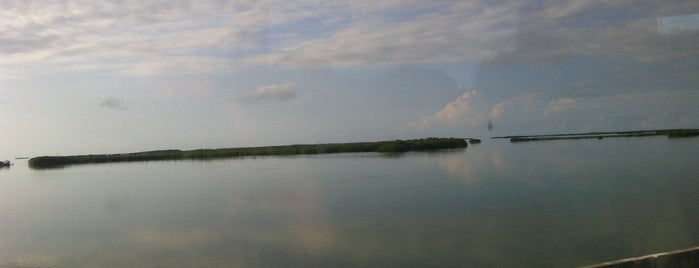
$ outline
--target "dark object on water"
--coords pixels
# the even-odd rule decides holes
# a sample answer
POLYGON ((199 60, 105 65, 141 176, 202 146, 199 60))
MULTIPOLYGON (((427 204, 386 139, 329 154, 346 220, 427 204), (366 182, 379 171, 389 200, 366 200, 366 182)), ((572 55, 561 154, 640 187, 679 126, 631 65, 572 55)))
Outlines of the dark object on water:
POLYGON ((6 161, 0 161, 0 168, 7 167, 11 166, 13 164, 9 161, 5 160, 6 161))
POLYGON ((469 144, 477 144, 481 143, 481 140, 479 139, 473 138, 469 138, 468 140, 469 144))

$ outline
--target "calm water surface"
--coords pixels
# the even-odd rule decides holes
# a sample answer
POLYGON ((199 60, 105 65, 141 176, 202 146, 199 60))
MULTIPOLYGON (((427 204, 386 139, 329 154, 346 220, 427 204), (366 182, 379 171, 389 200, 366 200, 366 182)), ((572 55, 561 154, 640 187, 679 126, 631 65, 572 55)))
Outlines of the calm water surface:
POLYGON ((673 139, 656 137, 524 143, 488 140, 464 150, 386 155, 371 153, 283 157, 264 157, 210 161, 181 161, 82 165, 60 169, 32 170, 20 159, 13 168, 0 170, 0 267, 306 267, 310 266, 335 267, 371 266, 376 267, 505 267, 567 267, 699 245, 699 138, 673 139))

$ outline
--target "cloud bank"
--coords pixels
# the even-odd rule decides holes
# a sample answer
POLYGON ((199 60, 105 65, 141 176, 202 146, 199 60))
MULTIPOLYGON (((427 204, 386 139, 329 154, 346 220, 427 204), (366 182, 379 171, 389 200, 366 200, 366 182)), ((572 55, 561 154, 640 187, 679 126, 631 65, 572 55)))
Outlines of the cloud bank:
POLYGON ((623 59, 641 62, 653 62, 699 56, 699 33, 690 33, 670 36, 659 34, 656 17, 699 13, 699 3, 695 1, 621 1, 575 0, 553 1, 410 1, 326 1, 319 3, 313 0, 292 1, 273 0, 261 1, 163 0, 126 2, 114 0, 96 1, 78 0, 69 2, 33 1, 0 1, 5 12, 0 13, 0 67, 10 69, 19 66, 35 68, 40 65, 52 71, 105 71, 128 76, 150 76, 168 74, 191 74, 222 71, 259 65, 299 68, 377 66, 471 61, 490 64, 531 63, 551 63, 582 56, 623 59))
POLYGON ((467 92, 450 102, 434 115, 424 117, 404 125, 403 128, 421 132, 437 129, 448 130, 459 130, 464 129, 471 132, 482 130, 488 119, 496 125, 495 130, 502 134, 542 133, 559 132, 630 130, 660 128, 692 128, 699 125, 699 107, 695 103, 699 96, 699 91, 663 91, 633 92, 591 97, 563 97, 556 99, 549 99, 545 96, 529 93, 498 101, 485 98, 476 91, 467 92))

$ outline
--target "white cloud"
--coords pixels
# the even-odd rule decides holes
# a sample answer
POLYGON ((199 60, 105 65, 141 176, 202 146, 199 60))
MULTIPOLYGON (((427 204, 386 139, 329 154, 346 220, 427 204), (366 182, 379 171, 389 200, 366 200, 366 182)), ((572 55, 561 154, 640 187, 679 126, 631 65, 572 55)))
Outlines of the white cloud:
POLYGON ((506 112, 510 112, 514 111, 520 114, 527 110, 531 110, 531 108, 537 106, 534 104, 537 100, 536 95, 530 93, 510 98, 504 101, 498 103, 493 106, 490 110, 489 118, 496 119, 503 117, 506 112))
POLYGON ((294 99, 298 96, 295 91, 296 87, 295 83, 288 83, 284 84, 278 84, 262 86, 258 88, 255 92, 245 96, 240 100, 248 103, 255 103, 272 101, 283 102, 289 101, 294 99))
POLYGON ((460 96, 455 100, 449 103, 440 111, 435 115, 435 119, 440 122, 450 125, 458 125, 470 122, 478 121, 482 120, 482 115, 477 115, 467 116, 473 112, 474 98, 478 97, 476 91, 472 91, 470 92, 466 92, 460 96))
POLYGON ((544 114, 548 115, 559 112, 569 109, 576 103, 576 99, 565 97, 567 98, 562 98, 548 103, 546 110, 544 114))
POLYGON ((449 103, 442 109, 434 115, 424 117, 417 121, 408 123, 403 127, 419 131, 424 131, 433 128, 452 128, 467 125, 483 124, 487 119, 483 112, 483 99, 478 92, 474 91, 466 92, 449 103))

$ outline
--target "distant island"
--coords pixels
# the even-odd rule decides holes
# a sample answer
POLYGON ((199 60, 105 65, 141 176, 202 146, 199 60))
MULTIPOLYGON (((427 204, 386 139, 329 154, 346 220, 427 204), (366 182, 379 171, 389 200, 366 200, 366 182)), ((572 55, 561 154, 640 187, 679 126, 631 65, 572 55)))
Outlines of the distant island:
POLYGON ((74 156, 44 156, 32 158, 27 162, 31 168, 54 168, 68 165, 98 163, 169 160, 200 160, 252 156, 287 155, 299 155, 322 154, 354 152, 371 152, 394 153, 413 151, 423 151, 456 148, 464 148, 468 146, 467 140, 462 138, 426 138, 424 139, 401 140, 370 142, 290 145, 258 147, 186 150, 164 150, 117 154, 78 155, 74 156))
POLYGON ((598 139, 618 137, 631 137, 654 136, 666 136, 670 138, 693 137, 699 136, 699 129, 663 129, 659 130, 646 130, 628 131, 606 132, 595 132, 581 133, 559 134, 535 135, 504 136, 498 137, 491 137, 494 139, 508 139, 512 142, 544 141, 549 140, 574 139, 598 139))

